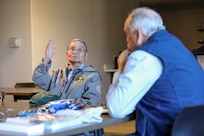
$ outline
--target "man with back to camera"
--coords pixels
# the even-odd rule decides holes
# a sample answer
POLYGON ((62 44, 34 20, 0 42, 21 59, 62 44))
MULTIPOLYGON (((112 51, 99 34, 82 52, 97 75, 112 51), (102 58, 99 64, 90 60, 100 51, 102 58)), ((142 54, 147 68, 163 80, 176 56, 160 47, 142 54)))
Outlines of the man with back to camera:
POLYGON ((128 16, 124 24, 124 30, 126 35, 127 47, 120 55, 118 59, 118 71, 114 73, 112 84, 109 86, 109 90, 106 96, 107 105, 110 116, 117 118, 122 118, 131 113, 136 109, 137 110, 136 127, 136 132, 130 135, 139 136, 167 136, 171 135, 171 129, 174 121, 179 112, 185 107, 204 104, 204 73, 201 66, 193 55, 178 38, 173 35, 166 30, 161 17, 157 12, 149 8, 144 7, 140 7, 133 10, 128 16))

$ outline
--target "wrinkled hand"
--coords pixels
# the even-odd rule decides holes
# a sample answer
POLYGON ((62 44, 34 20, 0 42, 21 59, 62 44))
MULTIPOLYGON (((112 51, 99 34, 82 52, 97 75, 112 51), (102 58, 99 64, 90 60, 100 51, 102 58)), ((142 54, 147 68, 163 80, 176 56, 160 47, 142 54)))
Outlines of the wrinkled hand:
POLYGON ((49 40, 46 47, 45 54, 45 58, 50 59, 54 56, 56 51, 56 47, 52 47, 52 40, 49 40))
POLYGON ((129 51, 128 49, 124 50, 119 56, 117 62, 118 60, 118 70, 124 71, 123 70, 124 68, 128 57, 130 52, 129 51))

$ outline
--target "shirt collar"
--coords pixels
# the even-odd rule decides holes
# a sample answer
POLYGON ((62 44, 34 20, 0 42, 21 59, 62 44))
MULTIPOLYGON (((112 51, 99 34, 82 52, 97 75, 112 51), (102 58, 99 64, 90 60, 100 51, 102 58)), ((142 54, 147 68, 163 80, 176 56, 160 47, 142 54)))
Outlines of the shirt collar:
POLYGON ((72 70, 83 69, 83 67, 86 65, 82 63, 83 64, 81 64, 77 67, 75 69, 71 69, 70 66, 70 64, 68 64, 68 70, 72 70))

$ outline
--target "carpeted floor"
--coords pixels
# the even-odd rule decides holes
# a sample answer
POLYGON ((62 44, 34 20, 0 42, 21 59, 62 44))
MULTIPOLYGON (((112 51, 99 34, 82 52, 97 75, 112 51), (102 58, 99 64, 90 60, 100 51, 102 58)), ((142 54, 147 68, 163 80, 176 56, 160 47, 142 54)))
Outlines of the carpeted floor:
POLYGON ((129 122, 117 125, 104 128, 104 136, 127 136, 125 135, 130 134, 134 132, 135 132, 135 121, 131 121, 129 122))
POLYGON ((105 136, 127 136, 125 134, 117 133, 112 133, 108 132, 103 135, 105 136))

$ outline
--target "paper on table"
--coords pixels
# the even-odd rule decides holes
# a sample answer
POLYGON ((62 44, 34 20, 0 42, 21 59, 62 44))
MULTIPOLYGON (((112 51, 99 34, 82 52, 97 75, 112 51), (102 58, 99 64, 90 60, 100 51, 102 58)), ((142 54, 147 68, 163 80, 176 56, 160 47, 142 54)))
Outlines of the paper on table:
POLYGON ((98 122, 102 122, 103 118, 102 119, 101 115, 103 111, 103 107, 99 107, 101 106, 97 107, 90 107, 83 110, 78 111, 74 110, 67 109, 65 110, 61 110, 55 113, 56 116, 66 116, 64 117, 68 116, 72 115, 72 116, 76 115, 77 116, 81 119, 82 123, 89 123, 98 122))
POLYGON ((82 114, 83 116, 82 117, 82 121, 85 123, 100 122, 102 122, 103 118, 102 119, 101 115, 103 111, 103 107, 92 107, 85 109, 82 114))
POLYGON ((29 121, 31 120, 26 119, 16 118, 15 117, 13 118, 11 117, 6 119, 6 122, 1 122, 0 125, 0 131, 7 131, 12 132, 23 133, 29 135, 39 135, 44 133, 44 124, 40 123, 36 123, 29 121))

